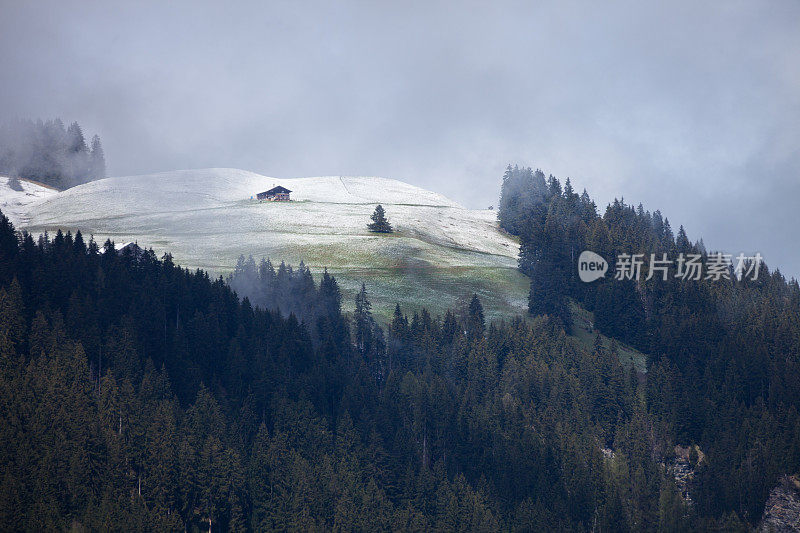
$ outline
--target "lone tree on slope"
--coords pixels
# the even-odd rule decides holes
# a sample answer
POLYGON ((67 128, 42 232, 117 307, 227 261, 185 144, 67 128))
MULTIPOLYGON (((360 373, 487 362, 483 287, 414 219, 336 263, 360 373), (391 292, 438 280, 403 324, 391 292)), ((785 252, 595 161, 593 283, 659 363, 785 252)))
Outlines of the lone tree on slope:
POLYGON ((393 228, 385 216, 385 212, 382 206, 378 204, 374 212, 371 216, 372 223, 368 224, 367 226, 370 231, 380 233, 393 233, 393 228))

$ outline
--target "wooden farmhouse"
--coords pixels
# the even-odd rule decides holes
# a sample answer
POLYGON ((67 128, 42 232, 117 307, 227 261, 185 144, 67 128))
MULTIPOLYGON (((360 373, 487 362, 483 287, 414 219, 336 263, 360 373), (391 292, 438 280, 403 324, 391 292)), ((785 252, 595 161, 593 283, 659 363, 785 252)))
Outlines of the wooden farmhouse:
POLYGON ((267 191, 256 194, 259 201, 290 201, 290 195, 291 191, 281 186, 277 186, 267 191))

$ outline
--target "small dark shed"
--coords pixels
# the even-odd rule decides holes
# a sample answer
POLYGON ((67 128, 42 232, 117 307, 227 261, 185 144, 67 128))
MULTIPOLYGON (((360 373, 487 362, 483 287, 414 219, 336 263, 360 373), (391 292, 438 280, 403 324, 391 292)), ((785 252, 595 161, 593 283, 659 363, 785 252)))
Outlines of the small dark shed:
POLYGON ((259 201, 290 201, 290 195, 291 191, 281 186, 277 186, 267 191, 256 194, 259 201))

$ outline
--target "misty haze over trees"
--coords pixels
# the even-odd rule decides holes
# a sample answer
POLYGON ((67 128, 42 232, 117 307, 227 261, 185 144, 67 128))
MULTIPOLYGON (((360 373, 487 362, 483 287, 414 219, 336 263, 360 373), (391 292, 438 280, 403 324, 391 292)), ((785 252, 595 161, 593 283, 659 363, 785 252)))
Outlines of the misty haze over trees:
POLYGON ((99 136, 95 135, 89 145, 79 124, 75 121, 67 128, 59 118, 47 121, 15 120, 0 124, 0 175, 31 180, 62 190, 87 182, 106 177, 106 166, 104 153, 99 136))

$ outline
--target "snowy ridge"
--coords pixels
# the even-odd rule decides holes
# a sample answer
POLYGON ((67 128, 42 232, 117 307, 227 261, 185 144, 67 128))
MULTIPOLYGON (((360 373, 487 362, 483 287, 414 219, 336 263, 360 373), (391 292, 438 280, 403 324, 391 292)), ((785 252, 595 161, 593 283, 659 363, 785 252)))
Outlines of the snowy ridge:
POLYGON ((396 180, 374 177, 341 177, 337 176, 281 179, 273 178, 237 169, 214 168, 210 169, 176 171, 136 176, 106 178, 72 188, 62 193, 39 211, 40 221, 55 220, 70 222, 90 219, 98 216, 123 216, 131 213, 181 211, 220 207, 230 203, 246 200, 276 185, 281 185, 292 190, 292 200, 299 201, 350 204, 407 204, 452 207, 462 207, 444 196, 396 180), (63 214, 71 217, 64 221, 63 214))
POLYGON ((328 235, 368 235, 366 224, 375 205, 382 202, 392 221, 409 235, 433 243, 485 253, 516 257, 517 251, 509 239, 494 228, 493 212, 468 210, 442 195, 392 179, 365 177, 323 177, 276 179, 237 169, 203 169, 104 179, 78 186, 46 199, 31 209, 28 222, 33 227, 87 224, 101 234, 112 227, 116 231, 125 231, 110 221, 121 218, 132 224, 145 221, 145 217, 159 218, 158 229, 172 229, 179 233, 194 231, 222 236, 233 229, 259 232, 328 235), (252 199, 257 193, 280 184, 292 190, 292 202, 288 204, 260 203, 252 199), (212 209, 219 210, 212 215, 207 212, 212 209))

